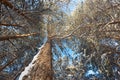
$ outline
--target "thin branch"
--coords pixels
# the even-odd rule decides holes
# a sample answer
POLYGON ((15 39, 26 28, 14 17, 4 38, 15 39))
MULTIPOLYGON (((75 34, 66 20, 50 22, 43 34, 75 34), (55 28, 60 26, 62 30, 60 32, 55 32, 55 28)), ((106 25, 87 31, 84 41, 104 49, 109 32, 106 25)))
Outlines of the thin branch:
POLYGON ((39 11, 28 10, 27 12, 27 10, 21 11, 25 14, 48 14, 49 11, 49 13, 53 11, 52 10, 48 8, 47 9, 43 9, 39 11))
MULTIPOLYGON (((113 47, 110 46, 105 44, 99 44, 103 46, 101 47, 108 48, 111 50, 111 53, 107 53, 110 54, 113 53, 111 54, 115 53, 120 54, 120 52, 119 52, 116 50, 117 46, 113 47)), ((120 66, 120 65, 119 65, 115 62, 116 65, 120 66)))
POLYGON ((100 32, 120 32, 120 30, 100 30, 100 32))
POLYGON ((7 64, 0 68, 0 72, 1 71, 7 67, 8 66, 12 64, 17 58, 16 56, 15 58, 8 62, 7 64))
POLYGON ((115 36, 111 35, 107 36, 109 35, 102 35, 98 37, 101 38, 109 38, 117 40, 120 40, 120 36, 115 36))
POLYGON ((0 37, 0 41, 2 41, 12 39, 21 38, 31 36, 39 34, 40 33, 32 33, 28 34, 22 34, 10 36, 2 36, 0 37))
POLYGON ((120 4, 116 4, 116 5, 111 6, 113 7, 108 7, 107 10, 113 8, 119 7, 120 5, 120 4))
MULTIPOLYGON (((69 34, 62 37, 56 37, 51 39, 61 39, 66 38, 72 36, 75 31, 76 31, 81 27, 83 26, 80 25, 76 28, 70 33, 69 34)), ((53 35, 56 36, 58 35, 53 35)))
POLYGON ((23 27, 23 26, 15 24, 11 24, 1 23, 0 26, 10 26, 19 27, 23 27))
POLYGON ((113 21, 104 23, 98 23, 98 26, 107 25, 120 23, 120 20, 115 20, 117 21, 113 21))

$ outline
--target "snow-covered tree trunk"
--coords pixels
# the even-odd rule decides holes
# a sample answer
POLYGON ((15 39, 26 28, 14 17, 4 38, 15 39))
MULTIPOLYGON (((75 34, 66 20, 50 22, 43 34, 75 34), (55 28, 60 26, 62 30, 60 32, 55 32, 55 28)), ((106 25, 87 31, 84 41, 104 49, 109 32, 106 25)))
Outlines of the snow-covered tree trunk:
POLYGON ((52 58, 51 47, 51 40, 48 40, 41 48, 41 49, 38 54, 34 57, 33 61, 29 64, 29 66, 25 68, 25 69, 21 74, 19 78, 19 80, 52 80, 53 78, 52 62, 52 58))

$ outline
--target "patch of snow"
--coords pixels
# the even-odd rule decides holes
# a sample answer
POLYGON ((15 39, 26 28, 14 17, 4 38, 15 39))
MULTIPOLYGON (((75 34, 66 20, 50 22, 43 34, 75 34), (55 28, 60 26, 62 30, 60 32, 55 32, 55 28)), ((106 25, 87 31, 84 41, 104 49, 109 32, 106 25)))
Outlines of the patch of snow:
POLYGON ((75 69, 77 68, 73 65, 71 65, 66 68, 70 69, 75 69))
POLYGON ((72 74, 68 74, 68 77, 72 77, 73 75, 72 74))
POLYGON ((92 70, 89 70, 88 72, 88 76, 90 74, 94 75, 96 73, 92 70))
POLYGON ((25 69, 21 74, 22 75, 20 75, 18 80, 22 80, 25 75, 29 74, 29 73, 34 65, 34 63, 37 59, 38 55, 40 54, 41 50, 44 46, 44 44, 39 48, 40 50, 39 51, 34 57, 32 61, 25 69))
POLYGON ((120 75, 120 71, 118 71, 119 76, 120 75))
POLYGON ((105 53, 101 55, 101 59, 104 59, 106 57, 107 53, 105 53))
POLYGON ((97 71, 90 70, 88 71, 87 72, 85 76, 94 75, 98 75, 100 73, 97 71))

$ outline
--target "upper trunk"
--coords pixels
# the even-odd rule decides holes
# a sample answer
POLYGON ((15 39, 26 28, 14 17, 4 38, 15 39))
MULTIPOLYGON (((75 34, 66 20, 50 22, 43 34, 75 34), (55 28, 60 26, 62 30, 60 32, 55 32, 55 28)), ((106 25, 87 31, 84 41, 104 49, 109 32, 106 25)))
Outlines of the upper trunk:
POLYGON ((34 66, 33 66, 28 74, 24 76, 22 80, 52 80, 53 78, 52 79, 53 75, 52 64, 52 60, 51 45, 51 40, 50 40, 48 41, 47 41, 43 47, 41 49, 40 54, 38 53, 40 55, 38 55, 36 60, 33 62, 34 66))

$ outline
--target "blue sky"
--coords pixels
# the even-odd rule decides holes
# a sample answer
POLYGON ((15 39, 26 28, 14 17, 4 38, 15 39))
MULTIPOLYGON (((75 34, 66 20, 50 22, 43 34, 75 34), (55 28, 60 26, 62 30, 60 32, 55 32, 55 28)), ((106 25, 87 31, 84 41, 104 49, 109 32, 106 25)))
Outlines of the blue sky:
POLYGON ((83 1, 85 0, 72 0, 69 5, 70 10, 73 11, 77 6, 77 5, 83 1))
POLYGON ((71 13, 73 10, 74 12, 74 10, 77 6, 77 5, 83 1, 85 0, 71 0, 71 2, 66 6, 64 6, 62 7, 65 12, 67 13, 71 13))

